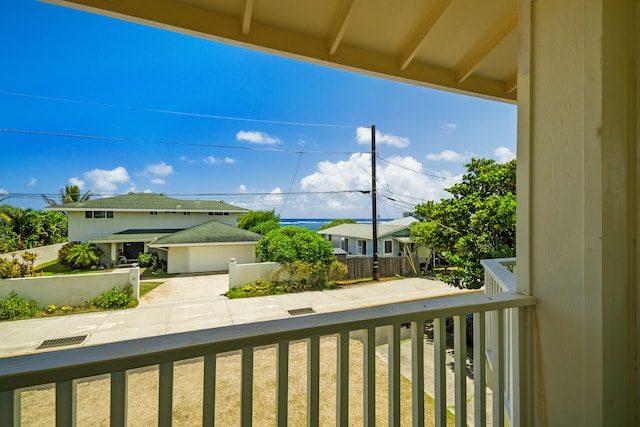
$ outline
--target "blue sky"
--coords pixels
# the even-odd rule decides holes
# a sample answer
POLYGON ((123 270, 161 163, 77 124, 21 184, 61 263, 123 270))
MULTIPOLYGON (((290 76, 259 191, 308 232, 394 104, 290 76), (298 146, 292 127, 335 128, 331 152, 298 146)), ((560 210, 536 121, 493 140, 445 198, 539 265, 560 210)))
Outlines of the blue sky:
POLYGON ((45 206, 40 194, 56 195, 65 184, 76 184, 98 196, 148 191, 179 197, 221 200, 252 209, 273 209, 284 218, 370 217, 370 197, 356 192, 370 188, 370 125, 377 128, 379 215, 392 218, 422 201, 447 197, 443 189, 457 183, 470 156, 508 160, 514 157, 516 142, 516 106, 413 86, 300 62, 30 0, 3 2, 0 8, 1 63, 0 72, 0 169, 0 194, 11 197, 3 202, 22 207, 41 208, 45 206))

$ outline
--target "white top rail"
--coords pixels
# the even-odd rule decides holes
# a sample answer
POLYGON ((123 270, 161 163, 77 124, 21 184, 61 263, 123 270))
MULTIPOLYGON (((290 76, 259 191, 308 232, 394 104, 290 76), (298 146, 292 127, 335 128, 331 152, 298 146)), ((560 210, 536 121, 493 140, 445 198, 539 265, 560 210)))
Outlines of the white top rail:
POLYGON ((250 347, 257 347, 274 344, 283 341, 291 341, 355 330, 428 319, 439 318, 534 305, 534 297, 506 293, 490 294, 473 293, 469 294, 411 301, 339 312, 319 314, 311 316, 276 320, 180 333, 64 350, 11 357, 0 360, 0 392, 36 385, 69 380, 157 364, 232 351, 250 347))
POLYGON ((485 270, 485 293, 490 293, 505 292, 516 293, 516 281, 515 274, 508 267, 515 267, 516 263, 516 258, 497 258, 493 259, 481 260, 481 263, 485 270), (494 285, 500 288, 498 289, 494 289, 494 285))

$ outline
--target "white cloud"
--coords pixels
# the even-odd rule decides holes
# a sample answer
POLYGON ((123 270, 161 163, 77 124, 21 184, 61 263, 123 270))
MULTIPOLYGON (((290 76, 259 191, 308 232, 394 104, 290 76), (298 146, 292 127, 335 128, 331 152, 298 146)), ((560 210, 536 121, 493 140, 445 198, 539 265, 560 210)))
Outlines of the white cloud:
POLYGON ((217 158, 213 156, 209 156, 205 158, 204 157, 203 162, 207 164, 213 164, 222 163, 231 164, 235 163, 236 160, 232 158, 228 157, 222 158, 217 158))
POLYGON ((443 129, 448 130, 455 130, 457 128, 457 124, 455 123, 446 123, 443 127, 443 129))
POLYGON ((236 139, 239 141, 246 141, 251 143, 272 145, 276 144, 281 143, 280 139, 276 137, 263 132, 253 131, 239 131, 236 135, 236 139))
POLYGON ((238 189, 238 193, 239 192, 243 193, 247 191, 247 189, 245 185, 243 184, 241 184, 238 189))
POLYGON ((3 188, 0 188, 0 194, 6 195, 7 193, 8 195, 8 191, 3 188))
POLYGON ((84 173, 84 177, 91 183, 93 189, 98 192, 115 192, 118 184, 127 184, 130 180, 129 175, 127 171, 124 167, 120 166, 112 170, 96 169, 84 173))
POLYGON ((516 157, 516 153, 512 152, 509 148, 503 146, 496 148, 494 151, 494 156, 496 156, 496 160, 500 163, 504 163, 514 159, 516 157))
POLYGON ((35 186, 33 185, 37 184, 38 180, 37 179, 32 177, 31 179, 30 177, 30 180, 28 184, 28 186, 35 186))
POLYGON ((173 169, 171 165, 167 165, 164 161, 157 164, 147 165, 144 172, 145 175, 160 176, 167 176, 173 174, 173 169))
POLYGON ((158 178, 156 178, 149 181, 153 184, 162 185, 166 184, 166 181, 164 179, 158 178))
MULTIPOLYGON (((381 131, 376 130, 376 144, 385 144, 399 148, 403 148, 409 146, 410 142, 408 138, 390 134, 386 134, 379 132, 381 131)), ((357 142, 360 144, 371 144, 371 128, 365 127, 358 127, 356 131, 357 142)))
POLYGON ((445 150, 439 153, 429 153, 424 157, 428 160, 443 161, 447 161, 460 162, 469 160, 472 156, 468 153, 459 153, 452 150, 445 150))
MULTIPOLYGON (((339 211, 354 210, 362 210, 363 202, 368 204, 368 199, 363 199, 364 195, 356 191, 368 191, 371 186, 371 157, 369 153, 355 153, 350 156, 348 160, 335 162, 323 161, 318 163, 316 172, 303 178, 301 182, 301 190, 318 192, 342 190, 351 190, 355 192, 342 195, 333 195, 323 202, 322 206, 325 211, 333 211, 336 215, 339 211)), ((443 189, 451 186, 453 182, 447 179, 452 175, 446 171, 437 173, 443 178, 428 176, 423 173, 423 165, 413 157, 392 156, 388 161, 377 165, 377 173, 379 194, 388 196, 396 200, 394 209, 398 210, 407 209, 425 200, 437 200, 447 196, 443 189)), ((381 198, 382 203, 389 199, 381 198)))
POLYGON ((70 184, 78 186, 81 190, 83 189, 85 185, 85 181, 80 179, 76 177, 73 177, 69 179, 70 184))
POLYGON ((267 205, 278 205, 282 203, 283 199, 282 190, 278 187, 276 187, 276 188, 270 191, 270 195, 264 196, 263 203, 267 205))

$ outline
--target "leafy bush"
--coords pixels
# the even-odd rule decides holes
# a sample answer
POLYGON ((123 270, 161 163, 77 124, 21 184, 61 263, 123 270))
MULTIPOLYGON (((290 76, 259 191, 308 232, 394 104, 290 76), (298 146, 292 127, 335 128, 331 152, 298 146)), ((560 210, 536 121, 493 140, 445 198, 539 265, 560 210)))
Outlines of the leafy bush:
POLYGON ((137 300, 132 297, 133 290, 131 285, 127 285, 122 289, 113 288, 108 291, 89 300, 86 304, 88 307, 102 309, 117 309, 133 307, 137 306, 137 300))
POLYGON ((19 262, 15 257, 11 260, 7 260, 3 258, 0 258, 0 279, 15 278, 25 277, 30 271, 30 265, 19 262))
POLYGON ((144 253, 139 253, 137 259, 138 263, 140 267, 148 267, 152 265, 152 259, 155 254, 154 254, 148 252, 144 253))
POLYGON ((80 268, 85 269, 99 264, 100 258, 103 254, 103 250, 95 244, 90 242, 85 242, 83 243, 79 243, 70 248, 67 254, 66 259, 67 264, 72 268, 80 268))
POLYGON ((260 239, 256 247, 256 254, 263 261, 271 261, 286 265, 298 260, 313 264, 320 262, 329 267, 334 258, 332 244, 326 240, 319 234, 311 230, 304 228, 292 226, 288 226, 280 229, 272 230, 260 239))
POLYGON ((72 267, 68 260, 69 251, 80 242, 69 242, 61 247, 61 248, 58 253, 58 262, 63 265, 67 267, 72 268, 72 267))
POLYGON ((15 292, 11 292, 9 296, 10 297, 0 298, 0 320, 13 320, 15 319, 32 317, 38 313, 38 309, 37 302, 33 300, 29 300, 19 296, 15 292))

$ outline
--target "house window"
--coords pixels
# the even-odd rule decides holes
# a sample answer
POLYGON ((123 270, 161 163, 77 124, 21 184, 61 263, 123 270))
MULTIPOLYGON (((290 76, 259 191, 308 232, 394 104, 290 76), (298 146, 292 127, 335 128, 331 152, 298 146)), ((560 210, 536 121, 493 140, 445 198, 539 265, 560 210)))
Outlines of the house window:
POLYGON ((183 212, 183 215, 190 215, 190 212, 183 212))
POLYGON ((366 240, 358 240, 357 243, 357 255, 366 255, 366 240))
POLYGON ((346 238, 342 238, 341 241, 341 249, 348 253, 349 251, 349 246, 348 239, 346 238))
POLYGON ((93 213, 93 217, 97 219, 100 218, 106 218, 106 212, 104 211, 94 211, 93 213))
POLYGON ((384 254, 392 254, 393 250, 393 244, 392 240, 385 240, 384 243, 384 254))
POLYGON ((91 211, 85 211, 85 218, 89 218, 87 219, 93 218, 93 212, 91 211))
POLYGON ((107 211, 106 213, 106 217, 109 219, 113 219, 114 215, 113 211, 107 211))
POLYGON ((150 211, 149 214, 152 215, 158 215, 158 212, 156 211, 150 211))

